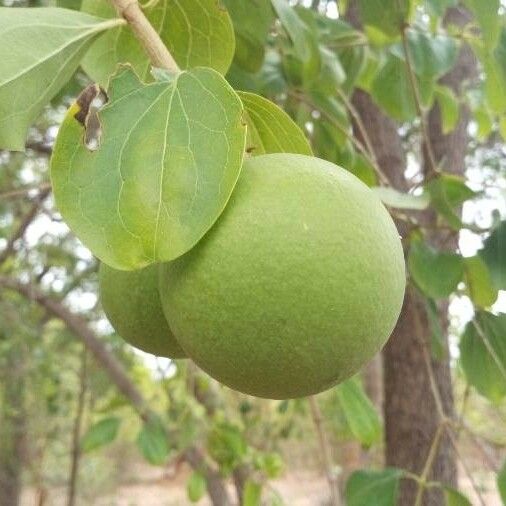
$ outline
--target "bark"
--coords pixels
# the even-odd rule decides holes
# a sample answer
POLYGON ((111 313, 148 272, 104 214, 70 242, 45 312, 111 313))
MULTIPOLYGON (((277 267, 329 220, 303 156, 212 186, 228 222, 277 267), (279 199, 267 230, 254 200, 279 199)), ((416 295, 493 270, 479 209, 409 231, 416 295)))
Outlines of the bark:
MULTIPOLYGON (((448 355, 440 361, 430 358, 429 329, 425 307, 414 289, 408 289, 399 321, 384 351, 384 373, 386 460, 387 465, 403 468, 417 474, 422 472, 430 446, 440 422, 425 356, 429 357, 433 374, 446 416, 453 417, 453 397, 448 355)), ((406 190, 406 182, 403 175, 405 165, 403 151, 396 124, 382 113, 367 94, 357 90, 353 98, 353 103, 360 113, 374 148, 378 163, 397 189, 406 190)), ((436 106, 429 114, 428 125, 430 140, 437 162, 444 162, 444 169, 456 173, 463 172, 466 142, 467 112, 462 110, 458 127, 450 135, 442 136, 439 110, 436 106)), ((443 436, 434 463, 430 478, 455 486, 457 479, 455 456, 449 440, 443 436)), ((455 68, 443 81, 457 91, 461 82, 472 77, 474 67, 468 51, 464 48, 455 68)), ((404 505, 413 504, 417 486, 412 482, 407 482, 402 485, 399 504, 404 505)), ((434 490, 424 495, 424 504, 431 506, 444 505, 444 499, 440 491, 434 490)), ((442 304, 440 309, 443 328, 447 327, 447 304, 442 304)), ((434 223, 434 213, 430 211, 419 217, 424 223, 434 223)), ((448 239, 445 235, 433 234, 431 239, 437 246, 448 239)), ((450 16, 455 16, 452 21, 463 16, 462 11, 453 10, 450 16)), ((407 231, 401 223, 399 227, 402 236, 407 231)), ((357 15, 352 8, 351 15, 357 15)))

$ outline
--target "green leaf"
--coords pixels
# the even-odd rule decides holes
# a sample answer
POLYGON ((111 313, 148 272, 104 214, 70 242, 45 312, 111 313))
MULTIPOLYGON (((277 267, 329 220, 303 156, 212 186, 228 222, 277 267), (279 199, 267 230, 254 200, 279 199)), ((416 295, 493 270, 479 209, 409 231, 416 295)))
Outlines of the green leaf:
POLYGON ((227 423, 220 423, 211 430, 208 436, 207 446, 210 455, 220 466, 225 473, 231 472, 244 458, 247 453, 248 447, 244 438, 240 430, 234 425, 227 423))
POLYGON ((336 389, 339 401, 349 426, 353 434, 360 442, 364 446, 369 447, 381 439, 382 428, 380 419, 374 407, 364 391, 360 382, 356 378, 352 378, 339 385, 336 389))
POLYGON ((394 37, 399 35, 402 26, 408 16, 410 8, 410 2, 407 0, 359 0, 359 4, 362 22, 367 27, 374 27, 389 36, 394 37))
POLYGON ((162 424, 159 420, 152 420, 144 424, 137 437, 137 444, 142 454, 147 461, 153 465, 159 466, 166 463, 170 450, 167 438, 167 434, 162 424))
POLYGON ((440 110, 443 134, 447 134, 454 130, 458 122, 460 111, 459 103, 457 98, 452 89, 445 86, 437 85, 435 89, 435 97, 438 103, 440 110))
POLYGON ((506 459, 498 473, 497 478, 497 484, 501 499, 503 504, 506 504, 506 459))
POLYGON ((41 112, 46 104, 51 100, 73 75, 87 49, 97 35, 124 22, 120 20, 107 20, 70 10, 58 8, 0 8, 0 149, 24 151, 26 135, 28 128, 41 112))
POLYGON ((223 0, 226 7, 232 19, 234 27, 236 43, 234 62, 245 70, 252 72, 258 71, 262 66, 268 33, 274 19, 274 15, 270 0, 256 0, 252 2, 251 0, 223 0))
MULTIPOLYGON (((201 66, 210 67, 223 74, 229 69, 235 50, 235 41, 232 23, 227 11, 215 0, 165 0, 153 3, 150 7, 143 10, 148 19, 155 28, 180 67, 186 69, 201 66)), ((130 63, 140 78, 146 80, 150 79, 151 63, 145 51, 129 27, 121 27, 109 32, 95 42, 86 55, 82 64, 84 71, 95 81, 106 86, 118 63, 130 63)), ((109 0, 83 0, 82 11, 103 17, 116 17, 116 12, 109 0)))
POLYGON ((373 470, 362 470, 356 471, 351 475, 346 484, 345 491, 346 506, 395 506, 396 504, 400 480, 402 476, 402 471, 394 468, 387 468, 381 471, 373 470))
POLYGON ((480 256, 473 256, 475 257, 464 258, 465 281, 469 292, 470 297, 474 304, 479 307, 484 308, 491 306, 496 300, 498 295, 498 291, 493 285, 491 276, 487 266, 480 256))
POLYGON ((430 200, 426 194, 416 195, 401 192, 389 187, 376 187, 371 190, 380 198, 385 205, 394 208, 418 210, 424 210, 429 206, 430 200))
POLYGON ((190 477, 187 484, 187 492, 189 500, 193 503, 197 502, 203 497, 205 493, 207 488, 207 484, 205 476, 201 473, 195 470, 190 477))
POLYGON ((435 299, 446 298, 456 289, 458 284, 462 280, 464 269, 462 256, 453 253, 443 252, 439 252, 419 239, 412 239, 408 257, 408 266, 413 279, 419 288, 429 297, 435 299))
POLYGON ((472 506, 472 503, 459 491, 449 487, 444 487, 445 505, 448 506, 472 506))
POLYGON ((283 460, 279 454, 275 453, 267 453, 259 456, 255 461, 255 467, 260 470, 264 472, 269 479, 274 479, 280 476, 284 468, 283 460))
POLYGON ((483 395, 493 402, 499 402, 506 394, 506 314, 495 315, 487 312, 481 312, 476 315, 475 320, 468 323, 460 342, 460 359, 467 381, 477 389, 483 395))
POLYGON ((242 123, 243 108, 240 99, 221 76, 211 69, 201 68, 182 72, 171 82, 159 82, 148 85, 142 84, 129 67, 122 67, 110 82, 109 101, 98 114, 103 131, 97 151, 90 151, 83 142, 85 128, 76 118, 81 110, 78 102, 71 107, 59 131, 51 163, 51 174, 56 203, 63 217, 83 243, 103 262, 115 268, 127 270, 139 268, 155 262, 169 261, 188 251, 213 224, 224 209, 240 173, 247 131, 242 123))
POLYGON ((119 418, 115 417, 111 417, 102 420, 90 427, 82 438, 80 446, 82 452, 86 453, 99 448, 112 442, 117 436, 121 422, 119 418))
POLYGON ((242 506, 260 506, 261 504, 262 487, 261 484, 250 480, 248 480, 245 485, 242 506))
POLYGON ((464 0, 464 3, 473 15, 481 29, 481 36, 485 43, 485 45, 491 48, 495 47, 499 35, 501 23, 501 18, 498 13, 500 4, 500 0, 486 0, 485 2, 482 0, 464 0))
POLYGON ((303 132, 293 120, 282 109, 272 102, 258 95, 245 92, 238 92, 247 114, 246 119, 248 131, 247 151, 254 155, 270 153, 291 153, 312 155, 312 150, 303 132))
POLYGON ((479 251, 479 255, 484 261, 488 267, 495 288, 505 290, 506 286, 506 221, 502 221, 492 232, 489 237, 485 240, 483 249, 479 251))
POLYGON ((429 324, 431 334, 430 335, 431 353, 434 358, 438 360, 442 360, 445 357, 446 351, 444 340, 445 339, 444 332, 442 328, 437 305, 434 300, 428 298, 425 300, 426 304, 426 312, 429 324))

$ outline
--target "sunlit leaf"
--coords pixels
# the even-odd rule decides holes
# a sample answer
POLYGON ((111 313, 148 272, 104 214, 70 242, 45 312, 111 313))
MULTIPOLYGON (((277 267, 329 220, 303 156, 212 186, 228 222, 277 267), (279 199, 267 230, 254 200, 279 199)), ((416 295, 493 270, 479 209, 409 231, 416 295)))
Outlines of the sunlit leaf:
POLYGON ((206 492, 207 484, 205 476, 201 473, 195 470, 190 477, 187 484, 187 492, 189 500, 193 503, 197 502, 203 497, 206 492))
POLYGON ((480 312, 475 316, 475 320, 468 323, 460 342, 460 359, 467 381, 477 389, 480 393, 494 402, 499 402, 506 394, 506 314, 495 315, 487 312, 480 312))
POLYGON ((336 387, 338 398, 348 424, 352 433, 360 442, 364 446, 369 447, 381 439, 382 431, 381 421, 374 407, 363 389, 361 384, 355 377, 344 382, 336 387))
POLYGON ((397 498, 402 471, 394 468, 387 468, 383 470, 362 470, 356 471, 351 475, 346 484, 345 490, 346 506, 395 506, 397 503, 397 498))
POLYGON ((445 506, 472 506, 472 503, 459 491, 449 487, 444 487, 445 506))
POLYGON ((494 286, 498 289, 506 290, 506 221, 502 221, 492 232, 489 237, 485 240, 483 249, 479 253, 480 257, 484 260, 487 265, 491 275, 494 286))
POLYGON ((240 173, 245 143, 246 129, 242 122, 243 107, 240 99, 219 74, 211 69, 199 68, 181 73, 170 82, 159 82, 148 85, 142 84, 130 68, 119 69, 111 83, 108 103, 99 111, 102 133, 98 149, 91 152, 83 142, 84 127, 76 117, 81 111, 79 101, 71 107, 59 131, 51 163, 51 173, 56 203, 63 217, 83 243, 103 262, 118 269, 136 269, 155 262, 169 261, 189 250, 213 224, 224 209, 240 173))
MULTIPOLYGON (((186 69, 201 66, 211 67, 224 75, 228 69, 234 56, 235 42, 232 23, 227 11, 215 0, 161 0, 142 10, 155 28, 180 67, 186 69)), ((106 86, 118 63, 129 63, 143 80, 150 79, 151 63, 145 51, 129 27, 127 26, 110 31, 94 43, 83 60, 83 68, 92 79, 106 86)), ((82 11, 103 17, 116 17, 116 12, 109 0, 83 0, 82 11)))
POLYGON ((115 439, 118 433, 121 421, 118 417, 111 417, 102 420, 91 426, 82 438, 80 446, 81 449, 84 453, 97 449, 110 443, 115 439))
POLYGON ((435 97, 439 106, 441 117, 442 131, 445 135, 454 130, 458 122, 460 111, 459 103, 453 91, 447 87, 438 85, 435 89, 435 97))
POLYGON ((430 200, 426 194, 416 195, 401 192, 389 187, 377 187, 372 189, 384 204, 390 207, 396 208, 418 210, 424 210, 429 206, 430 200))
POLYGON ((27 129, 44 108, 73 75, 86 51, 95 38, 102 32, 125 22, 121 20, 106 20, 71 10, 58 8, 0 8, 0 148, 12 150, 24 150, 27 129))
POLYGON ((475 256, 464 259, 465 280, 469 293, 471 299, 476 306, 484 308, 491 306, 496 301, 498 293, 497 289, 493 285, 491 276, 487 266, 480 256, 475 256))
POLYGON ((465 0, 463 2, 473 15, 481 29, 481 35, 485 43, 489 47, 495 47, 499 35, 501 23, 501 19, 498 13, 500 4, 500 0, 486 0, 486 3, 482 0, 465 0))
POLYGON ((248 480, 245 485, 244 489, 242 506, 261 506, 261 502, 262 488, 261 484, 253 481, 252 480, 248 480))
POLYGON ((312 153, 309 143, 301 130, 288 114, 272 102, 258 95, 245 92, 238 92, 247 114, 246 119, 248 131, 247 151, 253 155, 258 155, 268 153, 291 153, 311 155, 312 153))

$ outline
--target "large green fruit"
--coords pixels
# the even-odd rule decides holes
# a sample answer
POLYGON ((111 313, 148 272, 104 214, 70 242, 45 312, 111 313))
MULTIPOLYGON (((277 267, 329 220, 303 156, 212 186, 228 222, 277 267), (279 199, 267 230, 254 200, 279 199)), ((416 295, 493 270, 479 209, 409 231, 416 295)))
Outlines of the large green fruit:
POLYGON ((172 329, 186 353, 206 372, 229 387, 256 396, 281 399, 304 396, 324 390, 356 373, 382 346, 390 335, 400 312, 405 288, 405 273, 403 253, 398 233, 386 209, 369 188, 348 172, 324 160, 298 155, 276 154, 251 158, 245 162, 241 176, 226 209, 216 224, 192 250, 176 260, 163 266, 160 278, 162 305, 172 329))
POLYGON ((130 271, 122 271, 111 268, 105 264, 100 264, 99 281, 100 296, 103 308, 111 324, 121 337, 134 346, 146 352, 171 358, 184 358, 186 355, 175 339, 165 319, 162 308, 158 288, 158 265, 153 265, 140 270, 130 271))

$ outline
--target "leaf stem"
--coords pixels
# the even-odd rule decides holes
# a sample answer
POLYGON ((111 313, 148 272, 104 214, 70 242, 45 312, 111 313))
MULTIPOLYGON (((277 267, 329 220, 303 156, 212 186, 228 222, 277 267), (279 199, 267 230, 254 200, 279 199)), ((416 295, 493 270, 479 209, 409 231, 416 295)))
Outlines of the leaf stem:
POLYGON ((148 54, 153 66, 166 69, 174 73, 179 73, 180 69, 173 57, 161 39, 159 35, 144 14, 137 0, 110 0, 115 7, 120 15, 128 22, 134 33, 148 54))

